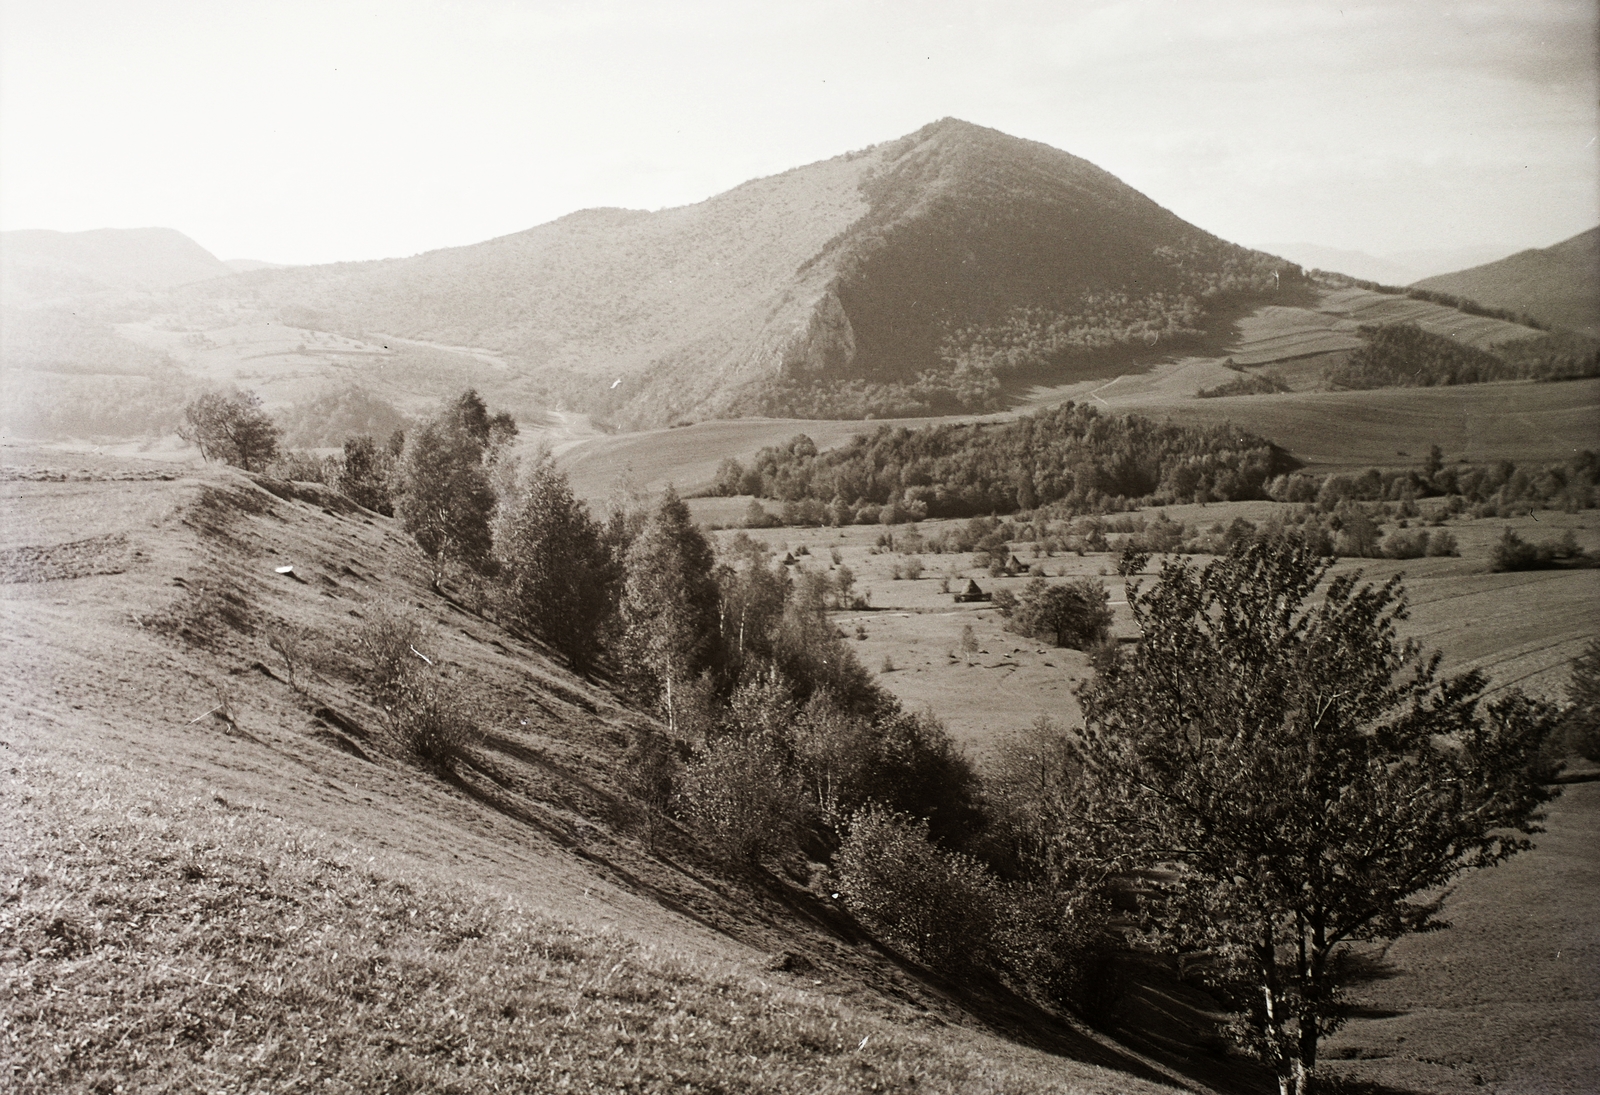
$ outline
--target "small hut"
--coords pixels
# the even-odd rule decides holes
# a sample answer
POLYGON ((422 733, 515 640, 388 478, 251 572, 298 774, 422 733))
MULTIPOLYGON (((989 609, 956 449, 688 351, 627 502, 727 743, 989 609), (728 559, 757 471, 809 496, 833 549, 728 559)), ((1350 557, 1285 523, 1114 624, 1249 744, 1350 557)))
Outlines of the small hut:
POLYGON ((963 591, 954 594, 955 603, 980 602, 992 601, 992 594, 982 590, 975 580, 970 579, 963 591))

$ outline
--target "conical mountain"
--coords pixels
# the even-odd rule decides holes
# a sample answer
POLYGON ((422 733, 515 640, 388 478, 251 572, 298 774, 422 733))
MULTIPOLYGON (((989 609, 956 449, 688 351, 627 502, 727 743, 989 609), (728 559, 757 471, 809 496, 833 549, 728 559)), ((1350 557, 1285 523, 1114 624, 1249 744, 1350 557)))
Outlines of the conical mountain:
POLYGON ((1108 355, 1169 349, 1200 337, 1221 302, 1271 292, 1285 263, 1209 236, 1082 158, 948 118, 898 140, 747 183, 696 205, 654 212, 593 208, 502 239, 395 260, 256 272, 187 293, 233 297, 295 325, 386 334, 493 351, 505 360, 523 392, 534 381, 572 405, 629 425, 659 425, 677 418, 757 413, 846 417, 998 408, 1013 380, 1069 377, 1108 355))

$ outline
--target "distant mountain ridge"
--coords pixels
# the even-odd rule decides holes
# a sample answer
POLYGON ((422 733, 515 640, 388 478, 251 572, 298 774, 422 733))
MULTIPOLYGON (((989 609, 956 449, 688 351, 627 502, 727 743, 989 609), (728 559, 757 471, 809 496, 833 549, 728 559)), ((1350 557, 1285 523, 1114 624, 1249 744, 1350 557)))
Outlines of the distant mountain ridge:
POLYGON ((1485 305, 1519 311, 1550 324, 1569 328, 1593 336, 1600 336, 1600 226, 1547 248, 1526 250, 1495 262, 1419 281, 1418 287, 1468 298, 1485 305))
POLYGON ((0 233, 0 291, 8 304, 42 302, 110 291, 160 291, 195 282, 231 275, 232 270, 199 244, 175 229, 155 227, 134 229, 101 229, 72 233, 49 230, 17 230, 0 233))
POLYGON ((1272 293, 1292 265, 1205 234, 1095 166, 1062 151, 947 118, 898 140, 753 181, 694 205, 655 212, 591 208, 507 237, 402 259, 259 271, 183 290, 172 299, 200 325, 245 309, 295 327, 393 336, 493 352, 523 381, 542 385, 567 404, 628 425, 661 425, 680 418, 751 414, 850 417, 995 409, 1014 378, 1077 378, 1102 357, 1180 347, 1208 334, 1219 306, 1272 293))
POLYGON ((1336 248, 1305 242, 1259 244, 1261 250, 1281 256, 1306 268, 1341 273, 1355 278, 1393 286, 1408 286, 1424 278, 1494 261, 1512 253, 1513 247, 1485 245, 1459 248, 1410 250, 1376 255, 1362 251, 1336 248))

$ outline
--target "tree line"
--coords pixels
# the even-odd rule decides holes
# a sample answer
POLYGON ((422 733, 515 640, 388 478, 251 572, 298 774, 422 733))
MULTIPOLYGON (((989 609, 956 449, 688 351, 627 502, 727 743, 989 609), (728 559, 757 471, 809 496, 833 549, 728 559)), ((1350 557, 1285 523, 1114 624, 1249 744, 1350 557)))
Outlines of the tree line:
POLYGON ((1470 384, 1517 379, 1562 380, 1600 375, 1600 342, 1572 332, 1557 332, 1497 345, 1491 350, 1479 349, 1409 324, 1365 325, 1358 329, 1365 343, 1343 361, 1324 369, 1325 380, 1338 387, 1353 389, 1470 384))
POLYGON ((787 502, 809 500, 828 507, 829 523, 843 524, 868 520, 908 520, 1013 512, 1056 503, 1087 511, 1138 504, 1190 501, 1198 494, 1229 500, 1263 498, 1267 481, 1298 468, 1298 462, 1272 443, 1231 427, 1188 427, 1157 423, 1139 415, 1105 416, 1091 406, 1068 402, 1006 423, 937 424, 917 429, 884 426, 823 454, 803 433, 783 445, 763 448, 747 467, 730 457, 717 469, 713 494, 748 494, 787 502))

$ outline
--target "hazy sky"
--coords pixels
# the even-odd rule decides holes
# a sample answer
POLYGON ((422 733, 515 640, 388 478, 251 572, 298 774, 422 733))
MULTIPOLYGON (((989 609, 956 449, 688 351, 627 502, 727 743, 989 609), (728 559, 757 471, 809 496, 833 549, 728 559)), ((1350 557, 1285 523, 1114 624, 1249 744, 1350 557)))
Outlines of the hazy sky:
POLYGON ((948 115, 1051 144, 1093 161, 1195 224, 1236 242, 1307 241, 1376 253, 1486 243, 1542 247, 1600 223, 1600 115, 1595 0, 1290 0, 940 3, 869 0, 758 3, 256 0, 0 0, 0 228, 176 227, 222 257, 311 262, 401 255, 508 234, 587 206, 665 207, 698 201, 743 181, 896 137, 948 115))

